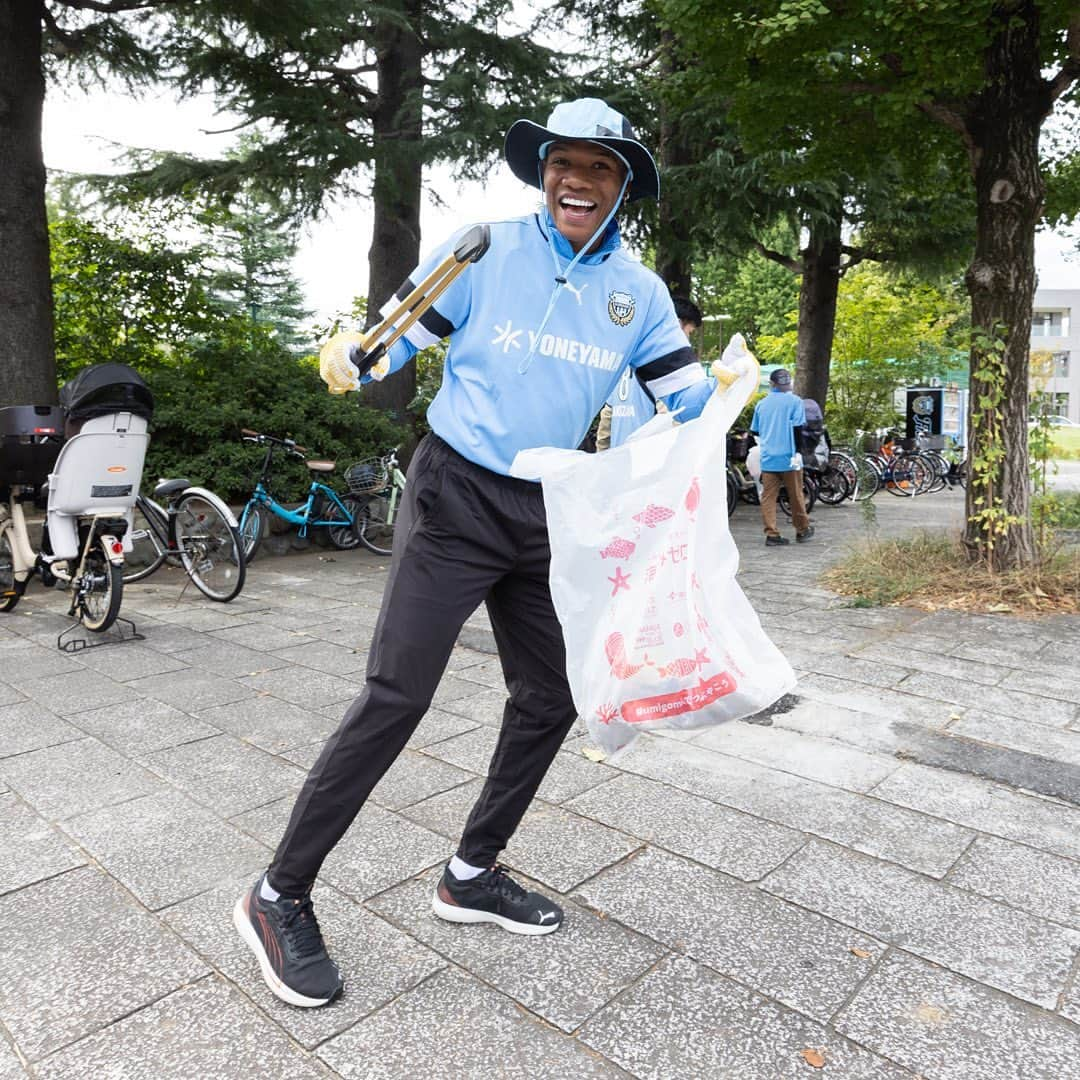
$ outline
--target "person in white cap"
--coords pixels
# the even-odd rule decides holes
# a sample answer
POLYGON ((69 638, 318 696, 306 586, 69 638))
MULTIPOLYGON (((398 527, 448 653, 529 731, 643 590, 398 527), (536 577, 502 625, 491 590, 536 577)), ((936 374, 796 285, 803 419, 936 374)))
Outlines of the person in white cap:
MULTIPOLYGON (((559 104, 545 126, 522 120, 510 127, 505 156, 515 176, 543 191, 543 208, 524 217, 490 225, 491 246, 390 349, 381 378, 408 362, 417 350, 446 336, 450 340, 441 387, 427 414, 431 430, 412 459, 382 607, 373 636, 365 686, 311 770, 268 871, 238 900, 233 917, 275 995, 297 1006, 318 1006, 337 998, 344 985, 320 934, 309 894, 323 861, 349 827, 372 789, 404 748, 430 704, 462 625, 480 603, 486 603, 509 693, 488 777, 431 901, 435 915, 457 923, 487 922, 517 934, 546 935, 561 926, 564 911, 551 899, 518 885, 497 862, 577 716, 565 674, 565 646, 548 587, 550 553, 541 485, 509 475, 517 451, 537 446, 576 447, 626 370, 684 420, 697 416, 714 388, 692 351, 662 281, 622 248, 615 215, 625 200, 659 197, 657 166, 624 117, 596 98, 559 104)), ((454 249, 457 235, 430 255, 397 294, 403 298, 454 249)))

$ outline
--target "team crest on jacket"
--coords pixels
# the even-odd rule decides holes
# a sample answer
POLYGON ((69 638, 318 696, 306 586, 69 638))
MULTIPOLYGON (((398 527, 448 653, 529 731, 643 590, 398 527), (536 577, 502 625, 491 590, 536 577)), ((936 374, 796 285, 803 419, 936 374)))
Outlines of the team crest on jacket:
POLYGON ((609 294, 608 303, 608 313, 613 323, 621 327, 626 326, 631 322, 635 314, 636 302, 632 295, 624 291, 615 290, 609 294))

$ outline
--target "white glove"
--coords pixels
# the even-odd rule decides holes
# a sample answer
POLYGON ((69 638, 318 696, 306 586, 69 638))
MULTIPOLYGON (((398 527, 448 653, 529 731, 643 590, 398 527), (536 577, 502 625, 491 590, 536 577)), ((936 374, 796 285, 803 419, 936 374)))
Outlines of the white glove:
POLYGON ((760 375, 760 367, 757 360, 748 349, 744 338, 739 332, 732 337, 719 360, 712 364, 711 373, 717 382, 717 393, 723 393, 744 375, 751 374, 755 376, 755 389, 760 375))
POLYGON ((340 332, 329 339, 321 349, 319 358, 320 376, 327 383, 330 394, 340 395, 359 388, 359 370, 349 357, 351 347, 360 345, 363 336, 356 332, 340 332))

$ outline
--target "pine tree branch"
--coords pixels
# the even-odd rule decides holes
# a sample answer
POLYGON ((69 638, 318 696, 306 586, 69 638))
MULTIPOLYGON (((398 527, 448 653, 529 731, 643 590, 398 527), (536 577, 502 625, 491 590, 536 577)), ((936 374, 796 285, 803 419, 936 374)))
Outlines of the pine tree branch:
POLYGON ((769 248, 759 240, 751 240, 752 245, 763 257, 779 264, 794 273, 799 274, 804 270, 801 262, 789 256, 784 255, 769 248))
POLYGON ((79 10, 86 10, 108 14, 163 7, 184 2, 184 0, 58 0, 63 7, 79 10))

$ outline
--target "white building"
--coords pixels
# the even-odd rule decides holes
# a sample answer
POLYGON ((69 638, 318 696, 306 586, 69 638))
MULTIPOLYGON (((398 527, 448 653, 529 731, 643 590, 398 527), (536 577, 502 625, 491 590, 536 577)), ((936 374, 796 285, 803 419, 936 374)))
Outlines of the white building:
POLYGON ((1031 352, 1049 352, 1053 358, 1053 376, 1046 385, 1046 392, 1049 398, 1050 411, 1080 424, 1080 288, 1066 289, 1037 289, 1035 296, 1031 336, 1031 352))

